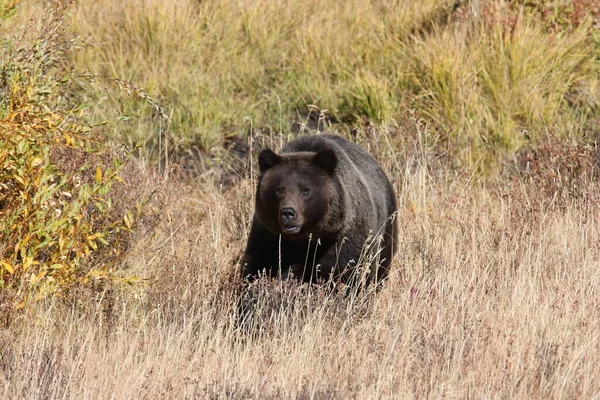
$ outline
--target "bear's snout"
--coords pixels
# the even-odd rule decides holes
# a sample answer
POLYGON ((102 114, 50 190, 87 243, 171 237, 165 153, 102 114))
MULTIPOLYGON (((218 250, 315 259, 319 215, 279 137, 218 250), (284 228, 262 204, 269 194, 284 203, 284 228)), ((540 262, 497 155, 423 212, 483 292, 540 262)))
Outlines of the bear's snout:
POLYGON ((295 209, 290 207, 286 207, 281 210, 281 218, 284 225, 289 225, 293 224, 297 214, 295 209))
POLYGON ((301 224, 297 217, 297 212, 295 208, 289 207, 285 207, 281 209, 281 214, 280 216, 282 228, 283 233, 290 234, 295 234, 299 232, 301 228, 301 224))

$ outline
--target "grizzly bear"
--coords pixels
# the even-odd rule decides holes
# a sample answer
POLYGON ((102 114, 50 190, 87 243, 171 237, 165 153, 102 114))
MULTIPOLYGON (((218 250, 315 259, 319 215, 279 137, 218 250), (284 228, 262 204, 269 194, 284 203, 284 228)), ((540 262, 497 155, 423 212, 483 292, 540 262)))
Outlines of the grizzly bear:
POLYGON ((361 279, 367 283, 387 278, 391 260, 395 250, 396 232, 395 214, 397 210, 396 199, 392 185, 375 159, 359 146, 340 136, 324 134, 301 137, 286 144, 278 154, 269 149, 262 150, 258 158, 260 172, 255 199, 255 210, 246 249, 242 259, 244 279, 251 281, 262 274, 283 279, 292 276, 305 282, 335 281, 353 285, 361 279))

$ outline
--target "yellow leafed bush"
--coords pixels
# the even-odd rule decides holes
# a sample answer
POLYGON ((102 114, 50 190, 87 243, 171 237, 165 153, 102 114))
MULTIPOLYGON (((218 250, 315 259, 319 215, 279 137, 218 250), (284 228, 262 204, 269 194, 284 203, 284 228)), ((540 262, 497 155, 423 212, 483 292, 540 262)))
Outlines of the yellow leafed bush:
POLYGON ((72 48, 74 42, 61 36, 65 9, 60 7, 46 17, 36 37, 23 36, 3 46, 0 70, 0 290, 7 292, 19 308, 29 301, 42 298, 50 294, 65 293, 76 283, 87 284, 102 278, 114 280, 113 274, 103 268, 103 260, 117 256, 124 236, 131 226, 133 214, 117 215, 112 211, 111 189, 119 180, 120 161, 100 151, 101 132, 83 121, 85 107, 67 96, 67 90, 76 78, 72 73, 59 74, 62 59, 72 48))

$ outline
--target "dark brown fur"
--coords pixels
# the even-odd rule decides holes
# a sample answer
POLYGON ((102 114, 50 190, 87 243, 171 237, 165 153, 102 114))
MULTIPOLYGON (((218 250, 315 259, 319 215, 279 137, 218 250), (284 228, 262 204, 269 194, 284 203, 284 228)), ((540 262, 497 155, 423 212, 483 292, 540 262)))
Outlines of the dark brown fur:
POLYGON ((394 252, 396 232, 394 218, 396 207, 395 196, 391 184, 375 160, 360 147, 342 137, 330 135, 304 136, 287 144, 278 155, 270 150, 264 150, 259 157, 260 175, 257 188, 255 212, 246 250, 243 259, 243 277, 252 280, 262 271, 273 277, 280 276, 284 278, 291 274, 307 282, 314 282, 331 278, 349 283, 357 278, 355 268, 360 261, 370 267, 370 272, 366 275, 367 281, 379 280, 387 276, 390 262, 394 252), (377 236, 380 241, 371 239, 377 236))

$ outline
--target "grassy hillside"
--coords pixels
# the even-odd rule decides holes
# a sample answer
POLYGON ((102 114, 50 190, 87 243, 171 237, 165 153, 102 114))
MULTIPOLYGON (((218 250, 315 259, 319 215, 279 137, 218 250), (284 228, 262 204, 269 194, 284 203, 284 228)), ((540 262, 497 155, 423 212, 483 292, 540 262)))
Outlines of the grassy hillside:
MULTIPOLYGON (((170 136, 175 144, 188 148, 192 142, 206 151, 223 144, 227 137, 247 134, 251 126, 283 133, 308 122, 310 128, 323 130, 331 124, 346 131, 364 118, 387 125, 403 125, 408 109, 425 119, 443 148, 471 167, 494 168, 489 163, 522 148, 549 129, 561 135, 583 135, 589 121, 598 118, 600 88, 598 78, 598 6, 590 1, 559 2, 447 1, 333 1, 324 6, 318 1, 292 1, 288 2, 221 0, 211 2, 135 0, 120 1, 80 1, 72 18, 73 30, 92 43, 74 58, 73 66, 96 74, 120 77, 145 89, 173 114, 170 136)), ((134 114, 139 104, 100 92, 88 94, 103 102, 98 118, 113 117, 115 113, 134 114)), ((139 146, 148 142, 157 145, 152 121, 142 117, 120 132, 139 146)))
POLYGON ((600 337, 600 253, 598 160, 600 8, 594 1, 403 1, 359 0, 330 2, 257 0, 169 1, 144 0, 60 2, 0 1, 0 209, 0 398, 209 398, 214 399, 483 398, 593 398, 599 395, 600 337), (256 329, 243 332, 236 323, 239 277, 237 264, 248 235, 256 181, 254 155, 263 146, 277 147, 301 131, 338 131, 376 156, 398 193, 400 239, 390 278, 380 290, 347 297, 293 282, 263 281, 257 287, 256 329))

